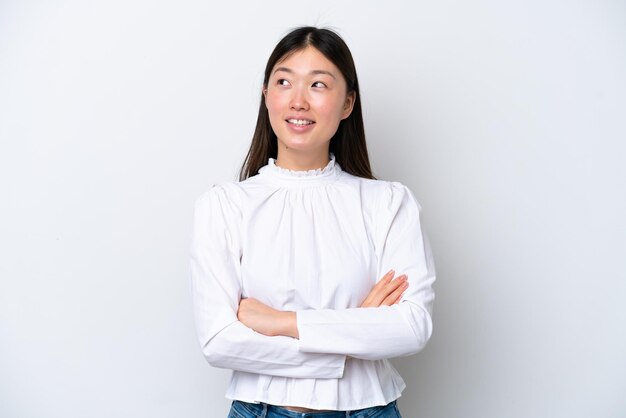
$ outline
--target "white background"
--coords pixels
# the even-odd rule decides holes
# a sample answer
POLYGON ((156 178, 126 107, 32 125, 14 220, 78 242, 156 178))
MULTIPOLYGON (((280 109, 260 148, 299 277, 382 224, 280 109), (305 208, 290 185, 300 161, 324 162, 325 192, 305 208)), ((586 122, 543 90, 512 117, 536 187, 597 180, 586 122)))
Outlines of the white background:
POLYGON ((393 1, 239 2, 118 0, 106 1, 2 1, 0 7, 0 416, 4 418, 225 417, 229 403, 223 398, 229 372, 206 365, 195 337, 188 284, 188 247, 194 198, 213 183, 235 178, 253 132, 264 65, 276 42, 293 26, 309 24, 336 27, 350 45, 359 71, 371 159, 377 177, 407 183, 422 205, 438 268, 434 337, 422 354, 394 361, 409 385, 399 403, 406 418, 614 418, 626 416, 626 168, 626 104, 626 5, 621 1, 393 1))

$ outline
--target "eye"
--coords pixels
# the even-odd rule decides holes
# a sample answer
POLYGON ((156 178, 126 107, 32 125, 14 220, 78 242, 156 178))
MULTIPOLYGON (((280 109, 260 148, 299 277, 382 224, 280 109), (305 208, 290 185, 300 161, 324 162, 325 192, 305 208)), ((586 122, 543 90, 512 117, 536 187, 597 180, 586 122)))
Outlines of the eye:
POLYGON ((285 86, 289 86, 289 81, 288 81, 285 79, 278 79, 277 81, 277 85, 285 86))
POLYGON ((319 88, 323 88, 327 87, 326 84, 320 81, 317 81, 312 84, 313 87, 319 88))

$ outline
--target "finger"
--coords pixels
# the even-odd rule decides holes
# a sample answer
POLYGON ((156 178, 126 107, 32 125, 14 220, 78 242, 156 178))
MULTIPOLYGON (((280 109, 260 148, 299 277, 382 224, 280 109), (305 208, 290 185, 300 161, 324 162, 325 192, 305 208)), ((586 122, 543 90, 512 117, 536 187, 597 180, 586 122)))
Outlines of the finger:
POLYGON ((374 288, 378 287, 382 287, 389 283, 393 278, 395 274, 395 272, 393 269, 388 272, 378 281, 374 287, 374 288))
POLYGON ((374 303, 374 301, 379 298, 377 296, 378 292, 392 280, 396 272, 392 269, 384 275, 376 284, 372 289, 360 306, 362 307, 377 306, 379 305, 374 303))
POLYGON ((382 301, 381 305, 384 305, 389 306, 398 302, 401 297, 408 287, 409 285, 408 281, 405 281, 402 283, 382 301))
POLYGON ((376 307, 380 306, 387 297, 395 291, 406 281, 406 276, 402 275, 394 279, 383 287, 375 289, 371 292, 371 299, 368 301, 370 305, 376 307))
POLYGON ((408 287, 408 284, 405 284, 399 288, 382 301, 380 305, 378 306, 390 306, 399 303, 408 287))
POLYGON ((382 297, 381 301, 391 294, 393 292, 404 283, 408 280, 406 275, 402 275, 400 276, 399 276, 394 279, 389 283, 379 292, 382 297))
POLYGON ((395 270, 394 269, 390 269, 383 277, 382 279, 385 280, 391 280, 391 278, 393 278, 395 274, 395 270))

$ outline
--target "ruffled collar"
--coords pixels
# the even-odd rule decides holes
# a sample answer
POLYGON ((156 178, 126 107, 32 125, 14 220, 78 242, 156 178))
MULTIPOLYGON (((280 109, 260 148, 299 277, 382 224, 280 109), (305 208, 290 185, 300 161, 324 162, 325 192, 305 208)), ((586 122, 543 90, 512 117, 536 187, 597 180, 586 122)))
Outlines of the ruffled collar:
POLYGON ((259 170, 259 174, 266 173, 278 178, 286 180, 320 180, 329 179, 335 177, 341 170, 340 166, 336 162, 334 154, 330 153, 329 156, 329 161, 326 167, 309 170, 292 170, 280 167, 276 165, 276 161, 273 157, 268 159, 268 164, 259 170))

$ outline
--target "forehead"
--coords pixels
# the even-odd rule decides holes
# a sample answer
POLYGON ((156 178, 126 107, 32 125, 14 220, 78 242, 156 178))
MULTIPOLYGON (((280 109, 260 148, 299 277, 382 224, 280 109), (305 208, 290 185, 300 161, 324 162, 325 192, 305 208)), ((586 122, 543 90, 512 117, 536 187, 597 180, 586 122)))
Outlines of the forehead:
POLYGON ((272 70, 272 74, 278 68, 287 68, 297 73, 310 73, 311 71, 322 70, 330 72, 336 76, 341 74, 338 68, 318 50, 311 46, 307 46, 305 49, 294 51, 288 54, 277 62, 272 70))

